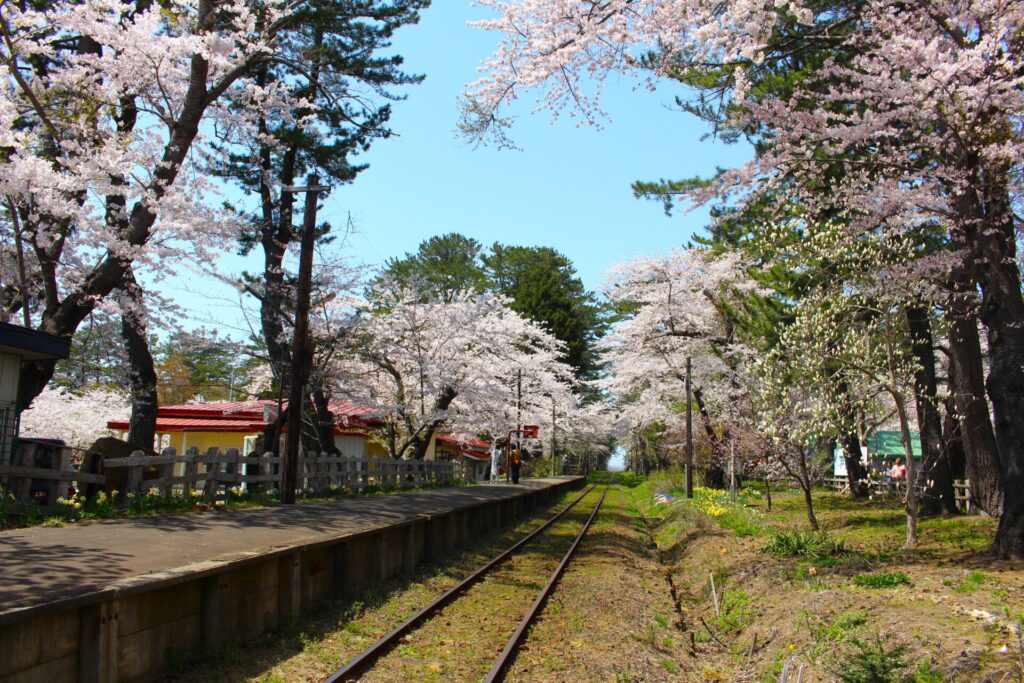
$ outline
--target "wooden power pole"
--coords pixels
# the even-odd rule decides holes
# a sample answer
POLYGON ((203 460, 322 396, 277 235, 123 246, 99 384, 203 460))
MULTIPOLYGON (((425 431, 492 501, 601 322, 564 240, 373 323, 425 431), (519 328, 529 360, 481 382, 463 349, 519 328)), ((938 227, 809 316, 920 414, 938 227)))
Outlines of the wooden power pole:
POLYGON ((686 363, 686 471, 685 476, 686 492, 686 496, 689 500, 693 498, 693 445, 692 424, 691 371, 691 359, 687 356, 686 363))
POLYGON ((297 482, 297 469, 305 389, 312 362, 312 349, 309 339, 308 317, 310 304, 317 206, 320 193, 329 191, 329 187, 319 185, 318 175, 310 173, 307 178, 307 186, 283 186, 282 191, 306 193, 303 226, 300 247, 300 262, 297 288, 290 385, 287 421, 287 442, 281 478, 281 503, 290 504, 295 502, 297 482))

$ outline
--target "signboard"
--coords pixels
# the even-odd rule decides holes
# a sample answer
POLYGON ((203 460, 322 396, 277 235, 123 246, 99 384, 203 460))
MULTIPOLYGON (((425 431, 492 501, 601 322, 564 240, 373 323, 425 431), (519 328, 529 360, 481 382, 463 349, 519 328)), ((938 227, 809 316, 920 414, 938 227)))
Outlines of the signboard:
POLYGON ((538 438, 539 432, 539 426, 535 425, 523 425, 522 433, 522 437, 528 439, 533 439, 538 438))

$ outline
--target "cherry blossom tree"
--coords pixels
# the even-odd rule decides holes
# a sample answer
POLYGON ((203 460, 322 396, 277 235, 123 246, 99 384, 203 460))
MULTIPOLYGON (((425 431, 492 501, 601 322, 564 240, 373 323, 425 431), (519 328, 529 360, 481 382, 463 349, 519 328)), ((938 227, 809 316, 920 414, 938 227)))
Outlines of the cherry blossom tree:
MULTIPOLYGON (((7 78, 0 104, 0 137, 5 150, 0 188, 7 211, 7 224, 23 262, 32 266, 40 304, 33 321, 40 330, 69 337, 93 308, 119 286, 134 263, 159 266, 182 245, 201 255, 215 249, 234 232, 232 223, 205 202, 216 191, 200 172, 207 136, 214 131, 252 126, 254 111, 288 120, 295 108, 288 89, 254 82, 250 77, 257 65, 280 62, 280 41, 303 22, 303 3, 214 3, 209 0, 187 0, 170 4, 120 3, 92 0, 31 5, 4 4, 0 9, 0 57, 7 78), (229 107, 224 96, 234 92, 229 107)), ((21 372, 20 404, 25 406, 40 392, 53 373, 53 363, 36 362, 21 372)), ((19 279, 3 282, 9 313, 26 304, 19 279)), ((294 78, 306 78, 301 64, 287 60, 294 78)))
POLYGON ((106 424, 110 420, 126 420, 130 411, 129 399, 122 393, 106 388, 91 388, 77 394, 62 388, 48 387, 40 395, 32 407, 21 413, 20 434, 25 437, 58 438, 76 449, 87 449, 99 438, 112 435, 106 424))
POLYGON ((611 269, 606 293, 611 301, 631 311, 628 318, 615 327, 603 343, 610 374, 601 385, 618 398, 625 429, 637 438, 643 429, 655 424, 677 427, 685 406, 686 360, 692 363, 692 393, 699 422, 711 447, 712 468, 720 467, 725 461, 733 429, 742 431, 742 424, 751 422, 746 367, 752 352, 737 338, 732 312, 744 292, 754 291, 756 285, 746 276, 739 255, 732 253, 714 256, 702 249, 677 249, 667 256, 642 257, 611 269))
POLYGON ((1003 554, 1024 555, 1024 310, 1017 249, 1024 140, 1024 41, 1021 37, 1024 6, 1011 0, 905 3, 889 0, 819 5, 784 0, 776 3, 635 0, 484 2, 498 14, 480 27, 504 33, 500 47, 484 65, 485 75, 468 93, 466 132, 479 138, 503 122, 503 109, 526 89, 543 88, 542 106, 557 111, 569 107, 591 120, 599 115, 600 83, 609 73, 639 71, 646 80, 672 75, 690 84, 713 84, 690 109, 709 115, 734 137, 742 134, 757 146, 757 156, 743 168, 726 171, 708 183, 681 183, 676 188, 698 203, 733 195, 742 207, 772 192, 781 211, 799 205, 809 217, 843 216, 851 236, 879 229, 918 236, 938 229, 944 231, 948 247, 933 259, 914 259, 901 286, 913 286, 940 269, 962 292, 977 290, 981 298, 975 314, 985 326, 991 363, 987 382, 1006 496, 996 545, 1003 554), (779 79, 781 73, 796 74, 793 80, 779 79))
POLYGON ((560 360, 561 344, 536 324, 516 314, 501 297, 465 292, 450 293, 442 300, 403 286, 383 286, 379 280, 372 304, 351 330, 348 353, 339 354, 331 368, 332 392, 373 409, 385 423, 386 447, 393 458, 423 458, 434 433, 441 429, 500 436, 513 429, 519 416, 525 424, 550 414, 552 400, 567 409, 576 404, 571 390, 572 370, 560 360))

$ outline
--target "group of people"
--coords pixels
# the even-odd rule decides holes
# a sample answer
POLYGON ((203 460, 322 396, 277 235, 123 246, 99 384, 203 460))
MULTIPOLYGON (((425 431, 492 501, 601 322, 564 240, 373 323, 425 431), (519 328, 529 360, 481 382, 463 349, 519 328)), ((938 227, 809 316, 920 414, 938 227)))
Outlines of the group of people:
POLYGON ((896 481, 900 481, 905 480, 907 475, 906 470, 906 466, 904 463, 902 458, 897 458, 894 463, 887 472, 891 480, 896 481))
MULTIPOLYGON (((519 481, 522 465, 522 455, 518 449, 512 448, 508 440, 494 441, 490 452, 491 460, 490 479, 491 483, 498 483, 501 476, 505 474, 504 461, 506 450, 508 450, 509 460, 508 465, 511 482, 516 485, 519 481)), ((562 475, 568 474, 568 459, 563 455, 561 462, 562 475)))
MULTIPOLYGON (((500 477, 505 471, 502 463, 505 455, 505 450, 508 449, 510 444, 506 441, 496 441, 493 445, 491 451, 491 468, 490 479, 492 483, 498 483, 500 477)), ((521 452, 517 449, 511 449, 509 453, 509 472, 512 483, 516 485, 519 481, 522 464, 521 452)))

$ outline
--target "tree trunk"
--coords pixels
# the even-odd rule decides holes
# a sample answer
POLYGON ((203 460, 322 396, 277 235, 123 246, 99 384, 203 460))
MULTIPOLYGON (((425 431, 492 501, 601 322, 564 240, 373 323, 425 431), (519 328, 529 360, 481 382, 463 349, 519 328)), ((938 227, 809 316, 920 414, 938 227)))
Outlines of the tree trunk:
POLYGON ((945 412, 943 420, 943 430, 944 440, 943 447, 946 453, 945 457, 949 464, 951 476, 954 481, 967 479, 966 470, 966 456, 960 426, 951 395, 945 402, 945 412))
POLYGON ((844 456, 850 493, 853 498, 867 498, 869 491, 867 484, 867 470, 861 459, 862 455, 860 439, 856 432, 850 431, 842 435, 841 440, 844 456))
POLYGON ((812 493, 812 484, 807 465, 806 451, 802 446, 798 448, 799 454, 800 483, 803 493, 806 512, 811 529, 815 531, 819 531, 819 524, 814 511, 812 493))
POLYGON ((319 450, 322 453, 335 455, 339 452, 334 442, 334 418, 329 409, 329 401, 321 388, 314 388, 311 393, 313 408, 313 414, 316 420, 316 431, 319 450))
MULTIPOLYGON (((436 419, 431 421, 411 439, 404 450, 408 451, 410 459, 422 460, 425 456, 433 435, 442 424, 444 420, 436 419)), ((444 412, 459 393, 452 388, 447 386, 442 389, 433 408, 433 413, 444 412)))
POLYGON ((835 385, 836 401, 840 407, 842 412, 841 418, 845 428, 839 440, 843 449, 849 487, 851 498, 866 498, 869 494, 869 488, 867 484, 868 469, 862 462, 861 442, 856 427, 856 416, 849 392, 849 386, 841 368, 838 372, 840 379, 835 385))
POLYGON ((899 419, 902 441, 906 458, 906 479, 907 493, 905 501, 905 508, 907 517, 905 549, 913 548, 917 542, 917 518, 918 514, 917 485, 919 478, 919 469, 914 463, 910 428, 905 404, 898 392, 894 391, 892 393, 896 406, 899 419))
POLYGON ((928 311, 922 307, 912 306, 905 311, 911 339, 911 350, 916 362, 915 375, 915 402, 922 449, 922 463, 921 478, 925 483, 924 493, 920 502, 920 512, 926 515, 943 514, 956 514, 958 511, 950 468, 943 445, 942 424, 938 408, 937 387, 933 341, 928 311))
POLYGON ((969 313, 970 307, 966 294, 955 293, 951 296, 947 316, 950 327, 949 337, 950 357, 950 387, 965 455, 965 473, 968 480, 972 508, 993 516, 1001 515, 1003 498, 1002 467, 984 389, 984 371, 977 322, 969 313))
POLYGON ((150 351, 146 333, 145 308, 142 291, 134 276, 133 270, 129 268, 125 275, 124 290, 126 301, 122 308, 122 334, 129 361, 129 377, 132 405, 127 442, 148 452, 156 450, 155 443, 158 411, 157 378, 154 361, 150 351))

